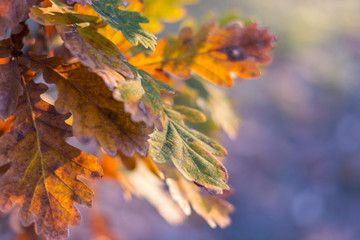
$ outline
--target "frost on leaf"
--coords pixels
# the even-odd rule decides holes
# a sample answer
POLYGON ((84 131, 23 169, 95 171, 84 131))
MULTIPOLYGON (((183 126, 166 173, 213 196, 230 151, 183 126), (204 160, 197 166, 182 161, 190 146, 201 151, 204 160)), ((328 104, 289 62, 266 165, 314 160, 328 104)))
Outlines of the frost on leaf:
POLYGON ((140 42, 145 48, 149 48, 155 51, 156 41, 156 37, 151 33, 143 29, 140 25, 140 23, 147 23, 150 21, 139 12, 131 11, 120 10, 119 7, 123 6, 124 0, 103 0, 101 1, 92 1, 92 6, 96 12, 100 15, 105 22, 109 24, 112 28, 116 30, 121 31, 126 38, 131 44, 136 45, 140 42))
POLYGON ((136 152, 142 155, 146 155, 148 149, 147 142, 149 132, 143 123, 136 123, 132 122, 129 114, 124 111, 124 104, 113 99, 112 92, 108 90, 101 78, 95 74, 88 71, 87 68, 77 63, 76 64, 62 65, 60 58, 53 58, 49 59, 41 57, 32 56, 32 62, 35 68, 39 68, 43 71, 45 82, 56 84, 58 91, 58 97, 55 103, 56 110, 62 113, 72 112, 73 116, 73 132, 75 137, 85 143, 92 137, 95 137, 103 148, 109 155, 114 156, 118 150, 128 156, 132 156, 136 152))
POLYGON ((35 74, 28 70, 23 76, 25 87, 25 93, 19 100, 18 106, 14 114, 16 119, 10 132, 0 137, 0 166, 11 164, 8 170, 0 177, 0 210, 6 212, 12 209, 16 204, 20 204, 20 219, 25 226, 35 222, 36 232, 51 239, 60 239, 68 236, 68 225, 78 225, 80 221, 80 213, 74 205, 75 202, 85 206, 91 206, 93 193, 78 177, 79 176, 91 179, 96 179, 102 177, 102 169, 96 162, 96 158, 88 155, 69 145, 65 142, 64 138, 71 136, 71 127, 63 122, 70 116, 57 113, 53 107, 40 99, 40 95, 46 91, 47 86, 29 81, 35 74))
POLYGON ((194 122, 201 122, 205 120, 205 116, 196 110, 183 107, 173 109, 167 105, 164 109, 166 117, 163 124, 165 129, 162 132, 156 129, 150 138, 150 156, 155 162, 164 163, 170 160, 176 167, 188 180, 193 181, 199 185, 215 192, 222 192, 222 189, 229 189, 226 183, 228 178, 227 171, 221 162, 215 156, 226 156, 226 150, 215 141, 199 132, 188 127, 184 124, 184 120, 188 120, 194 122))
POLYGON ((135 66, 149 72, 153 69, 159 69, 179 79, 189 79, 192 73, 195 73, 217 85, 228 87, 233 86, 233 81, 231 77, 231 73, 235 73, 240 77, 248 79, 261 76, 258 68, 258 64, 266 64, 272 61, 268 53, 272 48, 272 43, 276 38, 266 30, 258 29, 257 24, 251 24, 245 27, 239 22, 234 21, 229 23, 221 28, 214 22, 205 23, 196 35, 190 27, 183 28, 175 42, 173 43, 167 39, 160 40, 157 50, 152 56, 146 57, 141 54, 130 60, 135 66))

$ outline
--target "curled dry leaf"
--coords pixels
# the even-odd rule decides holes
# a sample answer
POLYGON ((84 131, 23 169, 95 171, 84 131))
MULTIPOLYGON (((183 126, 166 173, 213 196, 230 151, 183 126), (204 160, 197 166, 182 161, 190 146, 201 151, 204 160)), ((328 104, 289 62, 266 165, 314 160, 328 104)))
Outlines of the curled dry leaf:
POLYGON ((91 137, 95 137, 99 142, 103 149, 111 156, 115 156, 118 150, 127 156, 131 156, 136 152, 142 155, 146 155, 148 150, 147 142, 149 130, 145 127, 144 123, 136 123, 132 122, 129 114, 125 112, 123 103, 117 101, 112 98, 112 92, 108 90, 100 77, 95 74, 88 71, 87 68, 79 64, 62 65, 59 58, 48 58, 32 56, 33 67, 42 70, 46 82, 56 84, 58 91, 58 97, 55 103, 56 110, 62 113, 72 112, 73 116, 73 133, 80 141, 86 143, 91 137))
POLYGON ((96 158, 85 153, 67 144, 63 138, 71 136, 71 127, 63 122, 70 116, 57 113, 53 107, 40 99, 40 95, 46 91, 47 87, 42 84, 36 84, 29 80, 34 76, 34 72, 28 71, 24 74, 25 93, 19 100, 18 106, 15 112, 16 119, 10 132, 0 137, 0 166, 10 165, 9 169, 0 177, 0 210, 6 212, 12 209, 16 204, 20 204, 20 218, 25 226, 35 222, 36 232, 50 239, 60 239, 68 237, 68 225, 79 225, 81 216, 73 202, 86 206, 91 206, 93 193, 78 177, 82 176, 90 179, 99 179, 102 175, 102 169, 96 162, 96 158))
POLYGON ((88 67, 92 71, 99 75, 106 83, 109 89, 113 89, 118 85, 125 82, 125 78, 133 78, 134 74, 125 63, 126 59, 123 54, 119 51, 113 43, 98 33, 92 32, 90 27, 85 28, 73 27, 57 27, 57 29, 64 42, 65 46, 72 54, 78 58, 81 63, 88 67))
POLYGON ((181 79, 189 79, 192 73, 196 73, 206 79, 217 85, 228 87, 233 86, 233 81, 230 74, 232 72, 243 78, 255 78, 260 76, 260 72, 257 65, 271 63, 271 57, 267 54, 272 48, 272 43, 276 38, 266 30, 258 29, 257 24, 251 24, 245 27, 239 22, 229 22, 224 28, 219 28, 215 22, 211 22, 204 24, 197 34, 194 34, 192 29, 188 27, 182 29, 176 41, 172 43, 167 39, 161 40, 158 44, 158 48, 152 57, 146 57, 140 54, 130 61, 135 66, 146 71, 160 69, 174 77, 181 79))

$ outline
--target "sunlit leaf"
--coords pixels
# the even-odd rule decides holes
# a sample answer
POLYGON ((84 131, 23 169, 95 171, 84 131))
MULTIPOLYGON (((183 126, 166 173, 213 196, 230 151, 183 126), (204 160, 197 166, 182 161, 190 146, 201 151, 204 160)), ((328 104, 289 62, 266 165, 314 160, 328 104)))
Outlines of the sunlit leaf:
POLYGON ((160 69, 174 77, 181 79, 189 79, 193 73, 197 74, 217 85, 228 87, 233 86, 233 81, 230 73, 234 73, 243 78, 255 78, 260 76, 260 71, 257 64, 266 64, 270 62, 272 58, 267 54, 272 48, 272 44, 275 39, 267 30, 258 29, 257 24, 251 24, 245 27, 240 22, 234 21, 219 29, 215 22, 211 22, 204 24, 197 34, 194 34, 192 29, 188 27, 182 29, 177 39, 173 42, 168 39, 162 40, 160 48, 151 56, 139 55, 130 61, 135 67, 149 71, 149 68, 156 69, 160 69))
POLYGON ((220 192, 224 189, 229 189, 226 184, 228 177, 227 171, 220 161, 215 156, 225 156, 226 150, 215 141, 195 130, 188 128, 184 123, 184 119, 196 122, 202 121, 206 119, 203 114, 195 110, 178 112, 167 105, 164 109, 166 117, 163 124, 165 129, 162 132, 156 129, 149 140, 150 148, 150 156, 155 162, 164 163, 168 161, 172 161, 176 167, 187 179, 216 192, 220 192))
POLYGON ((88 67, 92 71, 101 76, 109 88, 112 89, 119 83, 124 82, 125 78, 133 78, 134 75, 125 63, 126 59, 113 43, 102 35, 96 32, 89 24, 98 22, 98 17, 76 13, 54 0, 52 7, 46 8, 32 8, 30 15, 34 21, 44 25, 55 25, 66 46, 74 56, 78 58, 81 63, 88 67), (82 23, 88 23, 86 26, 78 25, 82 23))
POLYGON ((63 122, 70 116, 57 113, 53 107, 40 99, 40 95, 48 88, 43 84, 35 84, 29 80, 34 76, 33 72, 27 71, 23 78, 26 83, 25 94, 19 99, 19 103, 15 113, 16 119, 11 131, 0 138, 0 166, 11 164, 9 168, 0 178, 0 210, 6 212, 12 209, 16 204, 20 204, 20 217, 24 225, 35 223, 37 233, 52 239, 60 239, 68 236, 68 225, 78 225, 80 221, 80 213, 74 205, 74 201, 85 206, 91 206, 93 193, 78 177, 81 176, 94 179, 101 177, 102 169, 96 162, 96 158, 88 155, 69 145, 63 139, 71 135, 71 127, 63 122))
POLYGON ((92 6, 97 13, 101 16, 103 20, 109 24, 112 28, 116 30, 121 31, 128 41, 134 45, 136 45, 140 42, 143 46, 150 49, 155 50, 156 42, 156 37, 151 33, 141 28, 140 23, 147 23, 150 21, 148 19, 138 12, 121 10, 119 8, 125 2, 122 0, 104 0, 100 1, 93 1, 92 6))
POLYGON ((130 64, 128 65, 135 74, 135 79, 129 80, 124 84, 120 84, 114 92, 114 98, 120 101, 125 101, 125 108, 126 112, 130 113, 133 121, 137 122, 144 121, 148 126, 152 126, 155 123, 158 128, 162 129, 161 123, 159 119, 159 114, 163 109, 163 103, 161 98, 160 89, 170 93, 174 93, 174 89, 169 85, 154 78, 148 73, 144 71, 135 68, 130 64))
POLYGON ((125 113, 123 103, 117 101, 112 98, 112 92, 107 89, 101 78, 95 74, 90 72, 83 66, 77 64, 61 65, 59 59, 54 58, 48 59, 33 56, 33 63, 36 68, 40 68, 43 71, 45 82, 56 84, 58 91, 58 97, 55 103, 56 110, 62 113, 72 112, 73 116, 73 128, 74 136, 83 142, 87 142, 91 137, 95 137, 106 152, 110 155, 115 156, 118 149, 128 156, 132 156, 136 152, 142 155, 146 155, 148 147, 146 142, 148 138, 148 132, 143 123, 133 123, 130 118, 129 114, 125 113))

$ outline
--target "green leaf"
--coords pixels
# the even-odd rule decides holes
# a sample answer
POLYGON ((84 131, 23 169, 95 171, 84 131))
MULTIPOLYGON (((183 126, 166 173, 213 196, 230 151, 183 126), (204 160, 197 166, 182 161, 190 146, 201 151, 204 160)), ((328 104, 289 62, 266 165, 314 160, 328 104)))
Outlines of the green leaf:
POLYGON ((164 124, 164 130, 160 131, 156 128, 149 141, 150 151, 150 157, 155 161, 161 163, 171 160, 176 167, 187 179, 192 181, 211 190, 220 191, 223 189, 229 189, 226 183, 228 176, 227 172, 224 166, 215 156, 226 156, 226 150, 219 144, 210 138, 195 130, 188 128, 184 123, 184 119, 199 120, 203 120, 200 113, 194 109, 185 111, 185 106, 180 113, 169 106, 164 106, 164 110, 166 117, 164 124))
POLYGON ((150 49, 155 50, 156 42, 156 37, 151 33, 141 28, 140 23, 147 23, 150 21, 148 19, 138 12, 132 11, 128 11, 120 10, 119 7, 121 7, 123 3, 123 0, 103 0, 101 1, 93 1, 92 4, 93 9, 100 15, 105 22, 109 24, 112 28, 116 30, 121 31, 126 38, 131 44, 136 45, 140 42, 143 46, 150 49))
POLYGON ((40 8, 34 7, 29 10, 31 10, 30 17, 35 21, 43 25, 58 25, 65 26, 69 25, 76 24, 80 25, 86 23, 86 25, 98 25, 102 20, 98 17, 89 15, 79 14, 72 11, 68 6, 56 1, 51 0, 52 6, 45 8, 40 8))
POLYGON ((31 10, 30 17, 39 24, 46 25, 55 25, 59 34, 64 42, 65 47, 75 56, 79 59, 79 61, 101 77, 107 85, 109 89, 113 89, 120 83, 125 82, 125 78, 133 78, 134 75, 128 66, 125 64, 126 58, 112 42, 102 35, 96 32, 93 25, 99 22, 100 18, 86 15, 78 14, 74 12, 65 5, 56 1, 51 1, 53 5, 47 8, 32 8, 31 10))
POLYGON ((159 119, 159 113, 163 111, 163 104, 160 91, 163 90, 170 93, 174 93, 175 92, 173 88, 167 84, 156 79, 146 72, 138 69, 131 65, 132 64, 127 63, 127 64, 135 76, 133 79, 126 79, 125 83, 121 83, 114 91, 113 95, 116 100, 123 101, 125 102, 125 108, 126 112, 130 113, 133 121, 137 122, 144 121, 148 126, 152 126, 154 122, 159 129, 163 129, 161 123, 159 119))

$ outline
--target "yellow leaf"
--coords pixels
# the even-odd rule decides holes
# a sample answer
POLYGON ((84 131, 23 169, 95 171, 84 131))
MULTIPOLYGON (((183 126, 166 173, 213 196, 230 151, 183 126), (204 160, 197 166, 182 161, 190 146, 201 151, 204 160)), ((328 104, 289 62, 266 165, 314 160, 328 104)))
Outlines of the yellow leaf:
POLYGON ((129 60, 136 67, 151 72, 159 69, 173 77, 181 79, 189 79, 193 73, 197 74, 217 85, 228 87, 233 86, 233 81, 230 73, 234 73, 243 78, 255 78, 260 76, 260 71, 257 64, 266 64, 272 61, 268 53, 272 48, 272 43, 276 38, 266 30, 258 29, 257 24, 251 24, 245 27, 239 22, 233 21, 221 28, 214 22, 205 23, 196 35, 192 29, 188 27, 182 29, 176 41, 173 44, 169 39, 161 40, 158 45, 159 46, 153 55, 149 57, 141 54, 129 60))

